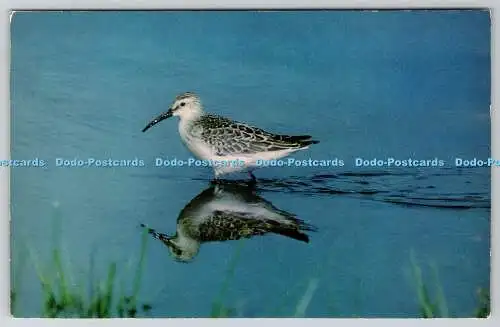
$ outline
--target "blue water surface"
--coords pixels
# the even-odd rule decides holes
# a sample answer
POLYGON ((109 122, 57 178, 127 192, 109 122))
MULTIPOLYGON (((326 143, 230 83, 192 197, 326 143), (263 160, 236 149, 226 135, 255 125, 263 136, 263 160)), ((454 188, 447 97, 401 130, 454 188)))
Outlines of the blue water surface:
POLYGON ((120 280, 131 286, 141 248, 141 223, 173 235, 178 214, 190 200, 209 186, 214 173, 208 168, 154 167, 155 157, 187 159, 191 155, 178 138, 177 118, 159 123, 145 134, 140 131, 148 121, 166 109, 177 94, 192 90, 200 95, 206 110, 282 134, 312 134, 320 143, 293 156, 298 159, 343 159, 343 167, 273 167, 256 170, 258 196, 316 226, 308 244, 277 235, 258 236, 248 240, 204 244, 193 262, 186 264, 173 261, 163 243, 149 239, 139 299, 152 305, 151 317, 208 317, 225 283, 229 283, 221 301, 238 317, 287 317, 303 313, 308 317, 419 317, 420 309, 411 263, 412 253, 423 271, 423 278, 434 300, 437 289, 432 267, 436 267, 450 316, 472 316, 478 304, 477 289, 489 289, 490 243, 490 168, 455 168, 455 157, 488 159, 490 152, 490 20, 488 11, 414 11, 140 12, 17 12, 11 23, 11 138, 13 159, 43 159, 49 163, 43 168, 11 168, 12 285, 16 288, 16 316, 35 317, 42 314, 42 293, 34 262, 48 269, 58 227, 65 267, 71 272, 74 287, 87 288, 90 269, 97 279, 104 279, 110 262, 116 262, 120 280), (56 168, 55 159, 143 159, 146 166, 122 168, 56 168), (355 167, 355 158, 441 159, 445 167, 355 167), (238 260, 231 275, 231 260, 238 260))

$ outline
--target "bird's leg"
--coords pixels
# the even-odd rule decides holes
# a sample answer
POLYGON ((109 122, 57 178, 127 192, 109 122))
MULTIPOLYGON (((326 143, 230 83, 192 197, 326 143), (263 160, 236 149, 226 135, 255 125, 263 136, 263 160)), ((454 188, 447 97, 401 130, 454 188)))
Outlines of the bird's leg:
POLYGON ((254 186, 256 184, 257 180, 254 174, 250 171, 248 171, 248 173, 250 177, 251 180, 249 181, 249 185, 254 186))
POLYGON ((222 183, 222 181, 220 171, 219 171, 215 169, 214 170, 214 178, 211 182, 212 184, 216 184, 217 185, 222 183))
POLYGON ((220 183, 220 179, 218 174, 216 173, 215 172, 214 177, 210 182, 211 184, 215 185, 220 183))

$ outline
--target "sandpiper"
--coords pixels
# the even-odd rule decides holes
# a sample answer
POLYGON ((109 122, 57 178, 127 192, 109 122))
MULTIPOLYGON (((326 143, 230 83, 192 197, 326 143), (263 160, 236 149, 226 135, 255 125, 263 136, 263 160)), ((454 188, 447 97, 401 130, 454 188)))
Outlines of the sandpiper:
POLYGON ((174 259, 183 262, 190 262, 197 254, 201 244, 207 242, 236 240, 271 233, 281 235, 304 242, 309 242, 309 236, 302 231, 316 231, 316 227, 303 221, 291 213, 276 208, 273 204, 259 196, 253 188, 236 184, 215 184, 203 191, 189 202, 180 213, 177 220, 177 230, 175 236, 168 236, 142 224, 153 237, 163 242, 168 248, 174 259))
POLYGON ((270 133, 259 128, 223 117, 205 112, 198 96, 190 91, 177 96, 169 109, 152 120, 142 131, 144 132, 161 121, 173 116, 179 116, 180 120, 178 128, 181 139, 190 151, 199 159, 217 163, 212 166, 214 170, 215 178, 223 174, 244 170, 247 170, 251 178, 255 181, 255 177, 252 172, 258 165, 258 160, 270 160, 282 158, 296 151, 306 149, 312 144, 320 143, 309 135, 294 136, 270 133))

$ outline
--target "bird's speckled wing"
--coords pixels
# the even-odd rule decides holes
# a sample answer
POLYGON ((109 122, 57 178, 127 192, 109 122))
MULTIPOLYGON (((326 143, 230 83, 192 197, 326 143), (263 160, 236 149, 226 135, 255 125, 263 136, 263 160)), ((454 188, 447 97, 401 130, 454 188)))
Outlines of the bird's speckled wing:
POLYGON ((299 240, 308 241, 308 236, 300 232, 299 226, 287 224, 282 224, 276 221, 264 218, 260 219, 256 219, 244 212, 236 212, 214 211, 212 216, 198 226, 197 231, 197 238, 202 242, 218 241, 237 240, 243 238, 249 238, 253 236, 262 235, 270 232, 294 238, 299 240))
POLYGON ((298 149, 318 142, 311 139, 309 135, 296 136, 280 135, 270 133, 258 128, 222 117, 214 115, 204 115, 199 122, 202 128, 201 138, 211 146, 216 154, 221 156, 239 154, 245 154, 292 149, 298 149))
POLYGON ((218 210, 213 212, 212 216, 198 226, 198 237, 200 241, 205 242, 214 241, 237 240, 241 238, 247 238, 258 235, 262 235, 269 232, 272 227, 266 220, 253 219, 247 214, 243 212, 240 213, 219 211, 218 210))

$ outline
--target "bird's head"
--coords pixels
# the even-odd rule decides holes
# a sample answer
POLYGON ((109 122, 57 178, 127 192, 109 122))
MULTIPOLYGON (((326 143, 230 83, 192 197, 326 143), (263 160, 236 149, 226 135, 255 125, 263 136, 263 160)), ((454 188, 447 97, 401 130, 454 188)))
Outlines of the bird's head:
POLYGON ((153 236, 153 238, 158 240, 165 244, 169 250, 170 254, 176 261, 183 262, 190 262, 196 256, 199 251, 200 243, 198 241, 186 236, 182 236, 182 234, 177 233, 173 236, 170 236, 164 233, 157 232, 155 229, 150 228, 144 224, 140 224, 140 226, 146 229, 147 233, 153 236))
POLYGON ((186 263, 191 262, 198 253, 200 244, 193 240, 189 240, 178 237, 173 237, 167 242, 164 241, 164 244, 168 247, 170 255, 177 261, 186 263))
POLYGON ((161 121, 174 116, 179 116, 180 119, 185 119, 189 120, 198 117, 202 112, 202 107, 200 99, 195 93, 190 92, 186 92, 177 96, 168 110, 164 112, 152 120, 148 124, 142 131, 144 132, 161 121))

